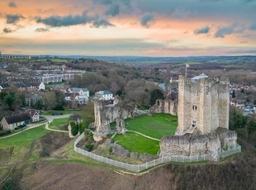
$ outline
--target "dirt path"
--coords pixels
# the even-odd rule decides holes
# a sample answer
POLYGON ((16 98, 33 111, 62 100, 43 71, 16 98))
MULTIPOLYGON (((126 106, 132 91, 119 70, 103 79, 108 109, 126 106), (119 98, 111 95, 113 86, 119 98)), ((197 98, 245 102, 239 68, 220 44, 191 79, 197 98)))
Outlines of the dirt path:
POLYGON ((131 130, 127 130, 127 132, 132 132, 138 134, 147 138, 150 139, 157 141, 161 142, 160 141, 160 139, 158 139, 151 137, 139 132, 131 130))
POLYGON ((47 122, 45 126, 45 129, 50 131, 59 132, 65 133, 69 133, 69 131, 61 130, 53 129, 49 128, 49 124, 53 121, 52 120, 48 122, 47 122))

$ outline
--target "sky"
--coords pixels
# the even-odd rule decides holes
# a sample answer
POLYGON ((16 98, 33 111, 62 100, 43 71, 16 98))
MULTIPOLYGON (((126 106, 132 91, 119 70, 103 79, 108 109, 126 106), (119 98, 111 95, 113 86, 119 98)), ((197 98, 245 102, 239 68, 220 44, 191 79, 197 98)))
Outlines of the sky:
POLYGON ((104 56, 182 56, 235 55, 256 55, 256 0, 46 0, 42 1, 36 0, 0 0, 0 51, 5 54, 48 55, 81 55, 104 56))

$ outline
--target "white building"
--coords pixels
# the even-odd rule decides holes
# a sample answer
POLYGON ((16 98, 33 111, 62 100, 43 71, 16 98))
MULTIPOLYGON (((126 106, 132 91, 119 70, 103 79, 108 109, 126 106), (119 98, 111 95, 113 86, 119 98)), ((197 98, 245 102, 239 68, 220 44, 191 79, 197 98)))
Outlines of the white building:
POLYGON ((89 90, 86 88, 70 88, 69 91, 70 93, 77 94, 75 97, 75 100, 79 102, 79 104, 87 104, 89 100, 89 90))
POLYGON ((113 100, 114 98, 113 99, 113 95, 110 91, 106 90, 102 90, 104 91, 99 91, 95 93, 95 96, 99 98, 99 100, 105 100, 103 101, 109 100, 113 100))
POLYGON ((45 84, 42 82, 41 82, 38 88, 38 90, 44 90, 45 92, 45 84))
POLYGON ((74 74, 44 74, 42 77, 41 81, 45 84, 54 83, 62 82, 64 80, 70 80, 74 78, 74 74))

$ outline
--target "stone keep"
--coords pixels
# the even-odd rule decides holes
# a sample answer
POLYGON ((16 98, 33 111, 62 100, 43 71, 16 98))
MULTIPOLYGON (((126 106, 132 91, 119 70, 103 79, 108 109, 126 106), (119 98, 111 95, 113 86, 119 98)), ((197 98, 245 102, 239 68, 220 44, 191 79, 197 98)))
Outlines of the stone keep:
POLYGON ((210 78, 202 78, 198 80, 192 80, 183 76, 179 76, 179 84, 178 107, 178 127, 176 131, 176 135, 181 135, 192 127, 196 127, 200 134, 208 134, 214 131, 219 127, 228 129, 229 109, 229 93, 228 86, 229 88, 229 83, 228 79, 222 78, 218 79, 210 78))
POLYGON ((207 76, 203 78, 198 78, 197 80, 189 79, 183 76, 179 76, 179 85, 178 108, 178 126, 174 136, 164 136, 160 142, 160 151, 159 156, 161 157, 176 156, 187 157, 203 155, 208 156, 208 160, 217 161, 221 158, 221 152, 233 149, 237 147, 237 135, 235 131, 230 131, 228 126, 229 112, 229 81, 223 78, 219 79, 209 78, 207 76))

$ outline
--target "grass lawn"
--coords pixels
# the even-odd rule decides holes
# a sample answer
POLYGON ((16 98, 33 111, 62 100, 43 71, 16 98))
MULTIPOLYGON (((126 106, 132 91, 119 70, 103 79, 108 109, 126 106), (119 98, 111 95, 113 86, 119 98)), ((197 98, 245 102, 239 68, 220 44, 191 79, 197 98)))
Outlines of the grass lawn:
POLYGON ((32 142, 33 141, 43 136, 49 132, 44 128, 45 126, 43 125, 38 127, 37 128, 31 129, 16 135, 5 139, 0 139, 0 147, 8 147, 15 146, 19 147, 26 146, 32 142))
POLYGON ((59 129, 59 127, 63 126, 67 124, 68 124, 69 118, 61 118, 59 119, 54 119, 50 124, 49 128, 54 129, 59 129))
POLYGON ((147 115, 142 115, 134 118, 126 119, 125 122, 125 127, 129 130, 133 130, 155 138, 160 139, 165 135, 172 135, 175 133, 177 126, 177 120, 178 118, 169 114, 164 114, 160 113, 162 114, 155 114, 151 117, 147 115))
POLYGON ((41 114, 44 115, 51 115, 55 112, 61 113, 65 115, 66 114, 73 114, 71 113, 80 114, 81 112, 81 110, 79 109, 74 109, 76 110, 69 109, 71 110, 55 110, 45 111, 41 114))
POLYGON ((118 141, 118 145, 119 144, 131 152, 144 153, 153 154, 151 155, 156 155, 160 149, 159 144, 159 142, 154 140, 149 139, 135 133, 127 132, 125 136, 123 135, 118 135, 114 137, 114 142, 118 141))

